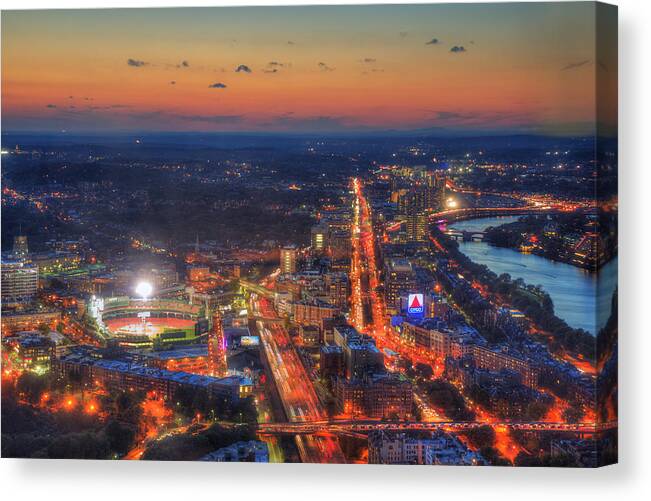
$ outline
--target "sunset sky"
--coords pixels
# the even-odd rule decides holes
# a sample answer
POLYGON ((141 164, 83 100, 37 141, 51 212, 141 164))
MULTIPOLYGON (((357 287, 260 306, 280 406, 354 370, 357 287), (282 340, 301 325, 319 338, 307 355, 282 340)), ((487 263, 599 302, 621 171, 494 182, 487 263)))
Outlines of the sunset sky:
POLYGON ((2 125, 4 131, 192 131, 341 132, 430 129, 447 133, 518 133, 589 134, 595 129, 595 73, 616 75, 616 46, 595 56, 595 5, 589 2, 541 4, 470 4, 316 7, 147 9, 31 11, 2 12, 2 125))

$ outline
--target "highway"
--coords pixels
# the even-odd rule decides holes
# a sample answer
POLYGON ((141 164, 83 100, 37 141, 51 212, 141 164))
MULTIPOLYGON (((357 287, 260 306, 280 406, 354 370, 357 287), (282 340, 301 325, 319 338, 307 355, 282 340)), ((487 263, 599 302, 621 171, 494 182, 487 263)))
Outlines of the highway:
MULTIPOLYGON (((250 306, 254 316, 260 316, 268 319, 274 316, 279 321, 275 323, 257 321, 256 324, 275 385, 278 390, 284 410, 290 422, 296 424, 325 420, 326 414, 317 396, 312 383, 295 350, 288 333, 277 316, 269 300, 252 295, 250 306)), ((296 436, 296 442, 301 460, 307 463, 345 463, 345 457, 339 445, 337 437, 327 430, 317 430, 313 434, 296 436)))

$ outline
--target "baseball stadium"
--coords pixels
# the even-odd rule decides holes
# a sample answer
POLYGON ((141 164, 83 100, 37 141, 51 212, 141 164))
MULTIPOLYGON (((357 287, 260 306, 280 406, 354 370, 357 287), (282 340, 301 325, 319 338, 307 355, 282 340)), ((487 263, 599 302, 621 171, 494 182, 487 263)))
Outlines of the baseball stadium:
POLYGON ((120 345, 136 347, 161 346, 176 344, 186 344, 192 342, 199 336, 208 330, 208 322, 204 317, 202 307, 178 300, 166 299, 131 298, 127 296, 104 298, 96 309, 94 315, 98 323, 109 337, 115 338, 120 345))

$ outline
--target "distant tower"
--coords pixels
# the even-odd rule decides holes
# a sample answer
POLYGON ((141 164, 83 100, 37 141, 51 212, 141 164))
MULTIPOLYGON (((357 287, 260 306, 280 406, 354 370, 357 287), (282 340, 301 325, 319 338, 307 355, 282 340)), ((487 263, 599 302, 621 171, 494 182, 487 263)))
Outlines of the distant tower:
POLYGON ((297 247, 289 245, 291 246, 286 246, 280 249, 280 263, 281 273, 285 274, 289 274, 296 273, 297 247))
POLYGON ((227 372, 226 349, 226 342, 223 330, 221 314, 217 310, 213 313, 212 320, 212 326, 208 334, 208 369, 209 375, 220 377, 225 376, 227 372))
POLYGON ((29 252, 28 247, 27 237, 23 235, 14 236, 13 243, 13 247, 12 252, 15 258, 22 259, 27 258, 29 252))

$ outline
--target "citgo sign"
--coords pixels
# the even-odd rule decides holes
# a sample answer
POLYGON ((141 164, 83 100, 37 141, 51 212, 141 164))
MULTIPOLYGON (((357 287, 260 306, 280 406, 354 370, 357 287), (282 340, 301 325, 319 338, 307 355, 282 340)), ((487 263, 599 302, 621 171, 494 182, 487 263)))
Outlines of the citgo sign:
POLYGON ((424 310, 423 299, 423 294, 409 294, 408 299, 407 313, 411 315, 418 315, 423 314, 424 310))

